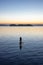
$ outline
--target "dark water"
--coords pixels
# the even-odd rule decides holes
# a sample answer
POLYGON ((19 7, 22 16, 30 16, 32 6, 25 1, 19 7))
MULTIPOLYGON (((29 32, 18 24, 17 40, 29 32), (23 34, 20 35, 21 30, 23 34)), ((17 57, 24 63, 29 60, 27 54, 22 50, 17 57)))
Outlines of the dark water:
POLYGON ((43 27, 0 27, 0 65, 43 65, 43 27), (20 40, 20 37, 22 37, 22 40, 20 40))

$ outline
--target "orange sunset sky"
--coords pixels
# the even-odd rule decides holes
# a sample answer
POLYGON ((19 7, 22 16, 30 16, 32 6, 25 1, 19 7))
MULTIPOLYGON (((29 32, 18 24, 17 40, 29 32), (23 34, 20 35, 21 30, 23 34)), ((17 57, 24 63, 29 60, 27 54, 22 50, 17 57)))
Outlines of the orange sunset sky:
POLYGON ((17 21, 19 20, 0 20, 0 24, 43 24, 43 21, 37 20, 33 21, 35 20, 31 21, 27 20, 29 21, 26 20, 20 21, 21 20, 17 21))

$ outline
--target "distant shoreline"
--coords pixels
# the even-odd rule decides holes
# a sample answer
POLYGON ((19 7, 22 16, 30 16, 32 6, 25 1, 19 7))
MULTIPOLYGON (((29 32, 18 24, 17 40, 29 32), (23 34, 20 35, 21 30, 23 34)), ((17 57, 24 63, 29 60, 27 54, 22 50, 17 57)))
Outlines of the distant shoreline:
POLYGON ((43 26, 43 24, 0 24, 0 26, 10 26, 8 27, 17 26, 43 26))

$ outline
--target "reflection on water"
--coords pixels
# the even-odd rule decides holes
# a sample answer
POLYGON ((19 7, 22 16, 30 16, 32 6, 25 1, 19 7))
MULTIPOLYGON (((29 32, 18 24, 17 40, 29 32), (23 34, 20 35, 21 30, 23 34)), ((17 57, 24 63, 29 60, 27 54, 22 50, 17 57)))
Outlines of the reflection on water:
POLYGON ((43 27, 0 27, 0 65, 43 65, 43 27), (24 45, 23 43, 24 41, 24 45), (21 51, 20 52, 20 50, 21 50, 21 51))

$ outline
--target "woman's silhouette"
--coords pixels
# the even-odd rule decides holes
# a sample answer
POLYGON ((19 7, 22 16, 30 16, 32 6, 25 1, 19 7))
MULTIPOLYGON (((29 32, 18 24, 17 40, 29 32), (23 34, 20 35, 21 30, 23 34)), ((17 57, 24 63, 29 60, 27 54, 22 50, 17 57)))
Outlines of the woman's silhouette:
POLYGON ((19 45, 21 51, 22 48, 22 37, 20 37, 20 40, 19 45))

